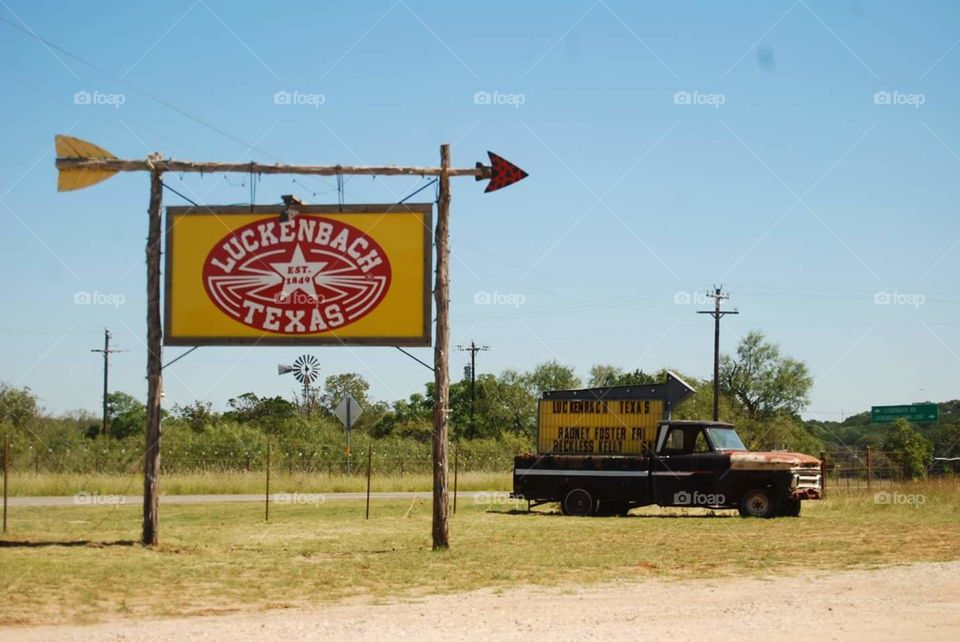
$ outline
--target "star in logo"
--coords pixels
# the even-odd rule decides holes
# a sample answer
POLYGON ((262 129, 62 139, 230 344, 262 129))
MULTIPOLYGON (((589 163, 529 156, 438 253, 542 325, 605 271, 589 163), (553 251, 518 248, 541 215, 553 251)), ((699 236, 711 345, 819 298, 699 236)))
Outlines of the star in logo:
POLYGON ((318 299, 315 284, 315 278, 327 264, 327 262, 311 262, 306 260, 299 244, 295 248, 292 256, 289 262, 271 263, 271 267, 283 278, 282 290, 279 296, 280 300, 286 301, 294 293, 299 290, 306 294, 312 302, 318 299))

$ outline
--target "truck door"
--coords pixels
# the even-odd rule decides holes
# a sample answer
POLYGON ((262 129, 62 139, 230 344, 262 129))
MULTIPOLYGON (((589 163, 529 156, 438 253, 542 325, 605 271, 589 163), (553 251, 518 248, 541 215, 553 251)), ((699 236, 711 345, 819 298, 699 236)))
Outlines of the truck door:
POLYGON ((667 426, 667 432, 653 461, 652 472, 653 493, 657 504, 665 506, 705 506, 718 504, 715 488, 717 478, 723 464, 723 456, 713 451, 702 426, 667 426))

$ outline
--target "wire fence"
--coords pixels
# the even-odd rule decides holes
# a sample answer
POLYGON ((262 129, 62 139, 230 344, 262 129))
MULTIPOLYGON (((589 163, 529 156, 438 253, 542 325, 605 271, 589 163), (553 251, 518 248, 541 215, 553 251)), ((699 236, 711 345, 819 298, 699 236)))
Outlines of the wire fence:
MULTIPOLYGON (((826 488, 857 490, 898 485, 913 478, 897 453, 867 449, 862 450, 847 450, 820 453, 824 475, 824 484, 826 488)), ((928 476, 960 475, 960 461, 932 460, 926 471, 928 476)))
MULTIPOLYGON (((166 449, 161 456, 161 474, 265 472, 267 466, 274 472, 321 474, 329 476, 365 474, 369 456, 371 468, 379 475, 398 476, 432 473, 432 459, 429 452, 397 454, 389 449, 373 446, 369 455, 366 447, 354 449, 348 457, 342 448, 304 448, 301 444, 277 443, 268 448, 218 448, 207 451, 166 449)), ((111 474, 123 475, 141 472, 143 467, 143 448, 123 447, 111 444, 99 444, 94 446, 61 450, 29 448, 11 458, 10 468, 13 473, 98 475, 111 474)), ((463 472, 504 472, 512 470, 514 452, 476 452, 453 444, 450 449, 450 464, 463 472)))
MULTIPOLYGON (((161 459, 161 474, 265 472, 268 466, 272 471, 333 476, 365 474, 369 450, 370 465, 376 475, 399 476, 432 473, 432 459, 429 451, 400 453, 377 444, 355 448, 348 457, 341 447, 314 446, 295 442, 279 442, 267 447, 246 448, 231 446, 206 449, 166 448, 161 459)), ((10 468, 13 473, 55 474, 131 474, 143 471, 143 450, 130 444, 105 442, 88 446, 56 450, 29 447, 11 457, 10 468)), ((895 453, 868 449, 849 450, 820 452, 826 485, 844 488, 870 487, 874 484, 899 484, 911 477, 895 453)), ((464 472, 508 472, 512 470, 515 452, 478 450, 451 444, 449 464, 464 472)), ((932 476, 960 474, 960 460, 933 460, 926 472, 932 476)))

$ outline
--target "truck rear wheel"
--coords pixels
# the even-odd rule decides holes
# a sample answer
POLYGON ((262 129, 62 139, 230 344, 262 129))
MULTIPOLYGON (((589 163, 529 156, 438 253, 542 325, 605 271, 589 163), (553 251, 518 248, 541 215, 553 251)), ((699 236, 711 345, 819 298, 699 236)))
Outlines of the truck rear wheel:
POLYGON ((776 516, 777 512, 777 504, 774 496, 771 490, 766 488, 755 488, 745 492, 739 504, 739 511, 741 516, 746 517, 769 518, 776 516))
POLYGON ((592 496, 587 490, 580 488, 574 488, 567 493, 562 503, 562 510, 565 515, 580 516, 588 516, 595 513, 596 503, 592 496))
POLYGON ((630 505, 628 501, 612 500, 600 500, 595 514, 599 516, 622 516, 627 515, 630 509, 630 505))

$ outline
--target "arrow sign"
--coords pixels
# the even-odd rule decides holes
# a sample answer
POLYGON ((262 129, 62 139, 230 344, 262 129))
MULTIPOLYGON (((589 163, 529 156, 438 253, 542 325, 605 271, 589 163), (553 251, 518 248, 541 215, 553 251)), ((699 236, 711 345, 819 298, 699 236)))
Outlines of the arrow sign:
POLYGON ((349 394, 343 398, 336 408, 334 413, 344 426, 349 431, 363 412, 358 401, 349 394))
POLYGON ((328 176, 346 175, 393 176, 473 176, 477 180, 490 179, 485 192, 499 190, 528 176, 525 171, 496 154, 489 152, 490 166, 477 162, 474 168, 447 168, 386 165, 382 166, 353 166, 335 165, 329 166, 247 163, 201 162, 165 159, 157 153, 144 160, 127 160, 118 158, 104 149, 87 141, 69 136, 57 135, 54 140, 57 154, 56 166, 59 171, 58 191, 78 190, 101 182, 120 172, 142 171, 196 173, 290 174, 328 176))
MULTIPOLYGON (((484 193, 487 193, 501 189, 526 178, 528 173, 493 152, 487 152, 491 162, 490 171, 490 180, 484 193)), ((481 180, 484 177, 477 175, 477 181, 481 180)), ((478 161, 477 168, 479 169, 483 167, 478 161)))

